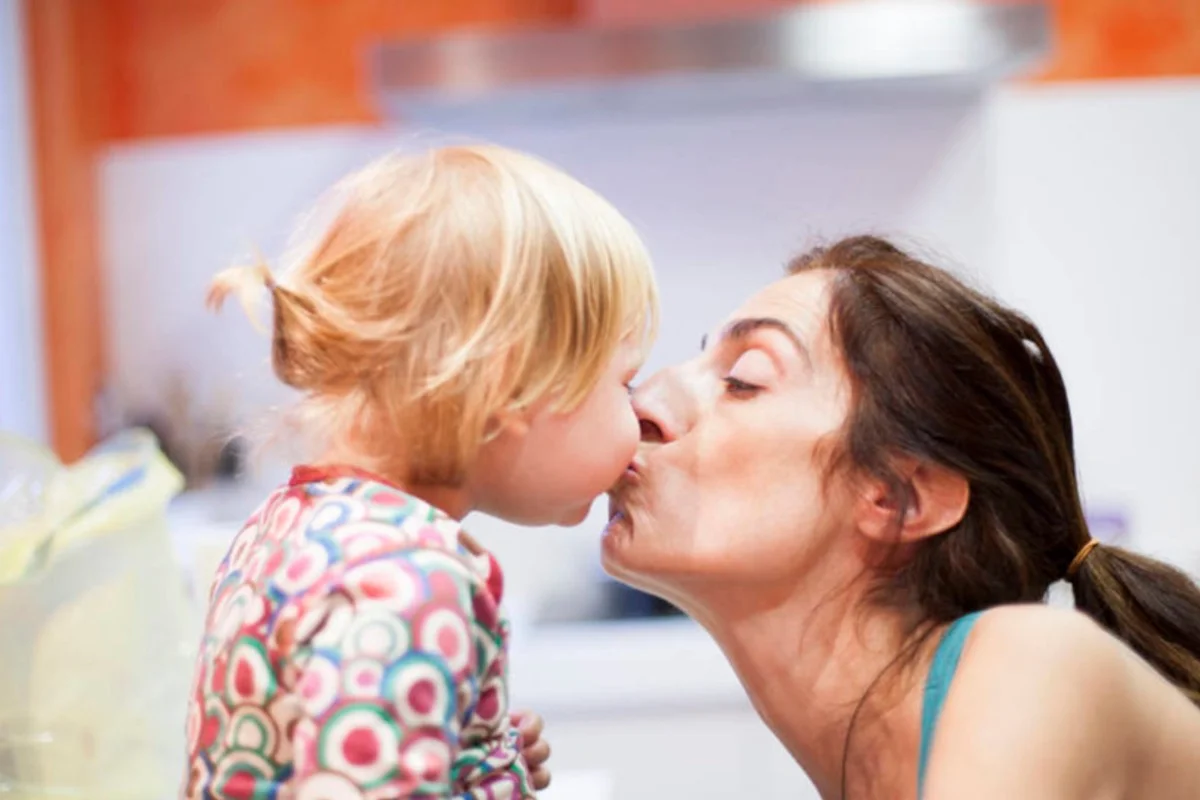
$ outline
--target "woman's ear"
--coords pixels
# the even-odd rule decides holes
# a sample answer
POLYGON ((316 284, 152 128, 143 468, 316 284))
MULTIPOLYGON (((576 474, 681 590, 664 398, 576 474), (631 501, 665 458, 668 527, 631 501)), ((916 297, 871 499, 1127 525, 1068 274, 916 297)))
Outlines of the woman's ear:
POLYGON ((970 497, 969 483, 963 475, 948 468, 905 457, 892 466, 910 489, 908 498, 899 496, 883 482, 872 478, 864 484, 858 507, 858 527, 869 539, 892 542, 913 542, 945 532, 958 524, 966 513, 970 497), (907 499, 907 506, 900 517, 901 506, 907 499))

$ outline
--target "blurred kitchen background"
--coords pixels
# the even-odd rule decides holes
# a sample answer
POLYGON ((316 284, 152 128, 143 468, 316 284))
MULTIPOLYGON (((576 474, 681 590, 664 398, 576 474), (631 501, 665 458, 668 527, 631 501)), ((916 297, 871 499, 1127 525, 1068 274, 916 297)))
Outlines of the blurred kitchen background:
MULTIPOLYGON (((862 230, 898 236, 1013 302, 1040 323, 1065 372, 1074 408, 1080 472, 1095 530, 1200 574, 1200 355, 1200 0, 831 0, 800 4, 774 0, 0 0, 0 428, 49 443, 67 461, 127 424, 150 425, 190 481, 170 515, 176 553, 199 604, 227 539, 287 465, 257 444, 269 409, 290 400, 269 375, 267 339, 236 313, 212 318, 202 307, 211 274, 255 250, 278 259, 296 222, 333 180, 383 151, 455 139, 487 140, 528 150, 564 168, 608 197, 641 230, 656 261, 664 304, 662 334, 646 372, 693 354, 701 334, 814 240, 862 230)), ((523 530, 483 517, 469 525, 505 564, 514 623, 514 701, 547 716, 558 783, 548 798, 815 798, 806 780, 757 719, 721 656, 698 629, 657 602, 604 580, 596 560, 603 508, 577 530, 523 530)))

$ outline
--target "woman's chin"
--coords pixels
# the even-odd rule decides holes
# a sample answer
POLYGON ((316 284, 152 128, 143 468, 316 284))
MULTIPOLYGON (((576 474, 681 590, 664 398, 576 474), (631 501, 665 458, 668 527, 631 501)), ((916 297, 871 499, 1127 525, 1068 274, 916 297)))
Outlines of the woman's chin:
POLYGON ((601 564, 607 574, 625 583, 636 585, 640 583, 640 579, 657 571, 652 564, 657 555, 652 548, 648 547, 650 540, 643 535, 646 531, 636 531, 633 519, 626 513, 613 513, 603 532, 601 542, 601 564))
POLYGON ((632 544, 633 534, 633 523, 623 511, 611 511, 611 516, 602 533, 602 563, 607 572, 612 573, 614 568, 619 569, 626 559, 627 552, 632 544))

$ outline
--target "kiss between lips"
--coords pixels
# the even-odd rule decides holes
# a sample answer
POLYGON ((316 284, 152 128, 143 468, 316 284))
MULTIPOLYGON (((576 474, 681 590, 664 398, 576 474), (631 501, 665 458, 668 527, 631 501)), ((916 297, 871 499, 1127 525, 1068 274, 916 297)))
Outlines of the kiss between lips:
POLYGON ((616 525, 626 521, 624 498, 629 489, 639 484, 641 479, 640 471, 645 467, 636 457, 627 467, 615 486, 609 490, 609 519, 608 526, 609 530, 616 525))

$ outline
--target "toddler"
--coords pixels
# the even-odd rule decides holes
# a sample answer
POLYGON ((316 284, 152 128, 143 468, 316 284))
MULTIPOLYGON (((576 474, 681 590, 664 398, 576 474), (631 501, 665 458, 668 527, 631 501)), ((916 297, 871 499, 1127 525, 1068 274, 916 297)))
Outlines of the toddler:
POLYGON ((188 719, 189 763, 185 798, 286 798, 293 800, 534 797, 535 782, 508 709, 502 573, 493 558, 463 533, 459 521, 473 509, 523 524, 577 524, 631 462, 640 435, 627 390, 654 332, 658 299, 647 254, 630 224, 597 194, 534 158, 497 147, 459 146, 382 159, 341 184, 341 210, 294 271, 276 280, 264 266, 229 270, 216 278, 208 299, 215 308, 233 291, 246 303, 265 286, 273 305, 272 362, 277 377, 302 394, 297 411, 314 456, 268 497, 235 538, 213 582, 188 719))

